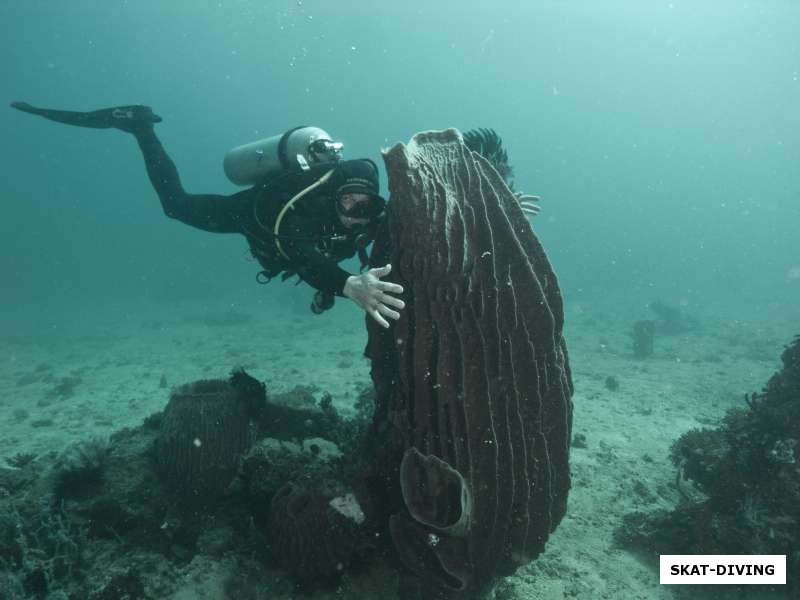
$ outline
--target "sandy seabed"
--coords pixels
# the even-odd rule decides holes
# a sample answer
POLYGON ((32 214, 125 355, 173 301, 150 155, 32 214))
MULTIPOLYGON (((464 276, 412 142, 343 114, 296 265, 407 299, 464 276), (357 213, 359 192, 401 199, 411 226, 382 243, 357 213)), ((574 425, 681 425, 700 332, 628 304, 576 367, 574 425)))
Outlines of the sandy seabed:
MULTIPOLYGON (((575 384, 573 433, 585 436, 585 447, 573 447, 571 458, 573 480, 568 512, 539 559, 497 585, 496 599, 561 599, 780 598, 782 590, 745 595, 726 586, 660 586, 655 564, 616 545, 613 534, 626 513, 673 507, 680 501, 668 449, 681 433, 693 428, 716 426, 727 409, 743 405, 745 393, 759 390, 780 366, 780 350, 799 332, 798 320, 766 314, 740 319, 713 314, 696 314, 703 326, 688 334, 656 337, 655 356, 644 361, 632 358, 630 333, 634 319, 647 317, 646 310, 603 309, 594 303, 566 303, 566 334, 575 384), (616 378, 620 388, 609 390, 608 377, 616 378)), ((320 317, 309 314, 305 297, 271 310, 234 303, 84 307, 72 314, 26 315, 23 309, 0 340, 0 459, 22 452, 41 454, 62 449, 72 442, 142 424, 142 419, 166 406, 170 387, 199 379, 224 377, 238 365, 266 383, 268 392, 284 392, 298 385, 311 386, 319 395, 328 392, 343 415, 351 413, 359 389, 369 382, 369 365, 362 355, 365 339, 363 317, 351 306, 343 305, 320 317)), ((180 600, 194 598, 225 599, 222 584, 228 568, 227 562, 197 556, 165 599, 180 600)), ((356 576, 345 575, 336 589, 312 593, 312 598, 395 598, 395 574, 383 566, 356 576)), ((276 591, 275 600, 292 597, 276 591)))

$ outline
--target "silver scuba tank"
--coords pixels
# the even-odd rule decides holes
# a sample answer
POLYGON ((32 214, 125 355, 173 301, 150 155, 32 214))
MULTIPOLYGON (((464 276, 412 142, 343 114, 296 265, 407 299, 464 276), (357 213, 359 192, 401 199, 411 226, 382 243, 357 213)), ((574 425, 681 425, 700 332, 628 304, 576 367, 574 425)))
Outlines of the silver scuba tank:
POLYGON ((287 170, 306 170, 312 165, 325 162, 335 162, 341 158, 342 144, 332 141, 331 136, 320 128, 309 126, 302 126, 291 129, 284 133, 233 148, 226 155, 223 162, 224 171, 229 180, 235 184, 243 186, 254 185, 271 175, 287 170))

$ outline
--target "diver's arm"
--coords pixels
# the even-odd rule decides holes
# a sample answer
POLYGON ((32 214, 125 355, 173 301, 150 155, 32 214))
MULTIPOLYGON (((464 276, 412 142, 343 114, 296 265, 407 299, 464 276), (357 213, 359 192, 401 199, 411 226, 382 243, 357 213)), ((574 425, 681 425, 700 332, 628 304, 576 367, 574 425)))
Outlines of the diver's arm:
POLYGON ((382 267, 369 269, 366 273, 350 276, 347 280, 344 287, 344 295, 354 302, 384 328, 388 328, 389 324, 386 317, 396 320, 400 318, 400 314, 391 307, 401 310, 406 306, 402 300, 391 295, 403 293, 403 287, 398 284, 381 281, 381 278, 387 276, 391 271, 391 264, 382 267))
POLYGON ((220 233, 235 233, 242 232, 243 226, 252 219, 253 189, 244 190, 231 196, 208 194, 189 194, 183 189, 176 166, 163 148, 152 127, 138 129, 134 134, 142 152, 149 178, 161 202, 165 214, 186 224, 206 231, 220 233))
POLYGON ((403 287, 397 284, 380 280, 391 272, 391 265, 370 269, 364 273, 353 275, 340 268, 336 262, 323 256, 316 247, 315 241, 308 238, 308 232, 314 230, 312 221, 298 217, 288 217, 286 226, 282 230, 281 245, 293 263, 293 267, 301 278, 318 290, 349 298, 383 327, 390 327, 386 317, 395 320, 401 316, 395 309, 401 310, 406 306, 402 300, 391 295, 403 293, 403 287))

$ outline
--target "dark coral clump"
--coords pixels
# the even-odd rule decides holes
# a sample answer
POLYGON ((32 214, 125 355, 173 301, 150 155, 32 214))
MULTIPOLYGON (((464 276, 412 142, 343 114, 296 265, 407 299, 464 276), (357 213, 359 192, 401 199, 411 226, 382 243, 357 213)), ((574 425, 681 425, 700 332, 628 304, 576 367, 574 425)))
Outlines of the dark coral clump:
POLYGON ((239 395, 239 401, 243 403, 246 411, 251 418, 257 419, 263 414, 266 404, 266 387, 264 383, 251 376, 242 368, 237 368, 232 371, 228 381, 231 387, 237 391, 239 395))
POLYGON ((89 600, 133 600, 147 598, 144 585, 141 574, 135 568, 129 568, 122 572, 114 574, 110 578, 101 589, 93 593, 89 600))
POLYGON ((9 501, 0 504, 0 593, 1 598, 43 598, 57 589, 62 582, 79 576, 86 539, 85 531, 69 518, 52 496, 43 496, 37 502, 22 505, 9 501))
POLYGON ((22 454, 8 462, 17 468, 0 468, 0 598, 66 599, 157 598, 172 596, 195 560, 203 564, 231 558, 230 582, 247 582, 245 588, 225 584, 250 598, 286 597, 289 580, 265 576, 264 563, 275 567, 276 560, 309 585, 332 583, 355 560, 375 555, 377 519, 358 477, 365 469, 356 456, 343 456, 339 444, 360 449, 372 396, 364 391, 357 420, 340 417, 329 395, 318 401, 310 393, 303 407, 291 407, 292 394, 273 395, 267 403, 265 385, 238 369, 230 378, 197 382, 176 388, 165 411, 145 420, 141 427, 118 431, 109 440, 95 439, 71 445, 60 456, 50 452, 35 459, 22 454), (291 493, 275 495, 287 481, 294 482, 291 493), (270 528, 270 505, 275 496, 275 511, 270 528))
POLYGON ((65 449, 55 462, 53 471, 54 479, 54 491, 58 497, 72 496, 83 493, 101 481, 106 467, 109 450, 109 441, 103 438, 96 437, 71 444, 65 449))
POLYGON ((619 536, 635 546, 643 546, 668 554, 783 554, 787 556, 787 573, 797 573, 800 566, 800 484, 800 337, 796 337, 782 354, 783 368, 772 376, 762 392, 747 397, 747 407, 729 411, 719 428, 688 431, 672 446, 672 459, 679 469, 679 484, 686 502, 670 513, 663 513, 649 517, 634 515, 627 518, 626 531, 619 536), (692 481, 697 487, 692 491, 681 481, 692 481))
POLYGON ((31 464, 36 460, 37 456, 35 453, 28 453, 22 452, 6 458, 6 463, 13 468, 21 469, 31 464))

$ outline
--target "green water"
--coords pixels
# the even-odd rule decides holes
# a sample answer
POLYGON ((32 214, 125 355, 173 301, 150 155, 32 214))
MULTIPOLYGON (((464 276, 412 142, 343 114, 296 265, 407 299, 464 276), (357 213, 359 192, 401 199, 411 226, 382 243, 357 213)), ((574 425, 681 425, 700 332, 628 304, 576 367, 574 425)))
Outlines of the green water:
MULTIPOLYGON (((321 125, 346 144, 346 156, 380 158, 379 150, 424 129, 492 127, 502 134, 517 172, 517 186, 544 196, 544 213, 535 222, 570 299, 590 302, 615 296, 645 302, 657 297, 712 310, 716 302, 743 303, 786 315, 800 299, 800 169, 795 168, 800 154, 800 7, 791 2, 502 2, 482 5, 459 2, 360 3, 349 1, 102 2, 81 0, 68 3, 6 1, 0 7, 4 76, 0 88, 5 99, 80 110, 127 103, 150 103, 165 119, 157 129, 191 192, 235 192, 221 170, 221 158, 230 147, 304 123, 321 125)), ((295 296, 283 286, 253 287, 254 264, 246 261, 242 238, 201 233, 165 219, 146 179, 135 143, 123 133, 68 128, 8 110, 0 112, 4 217, 0 222, 0 266, 4 273, 2 307, 41 306, 49 310, 86 300, 127 303, 138 298, 215 297, 244 290, 269 302, 295 296)))

